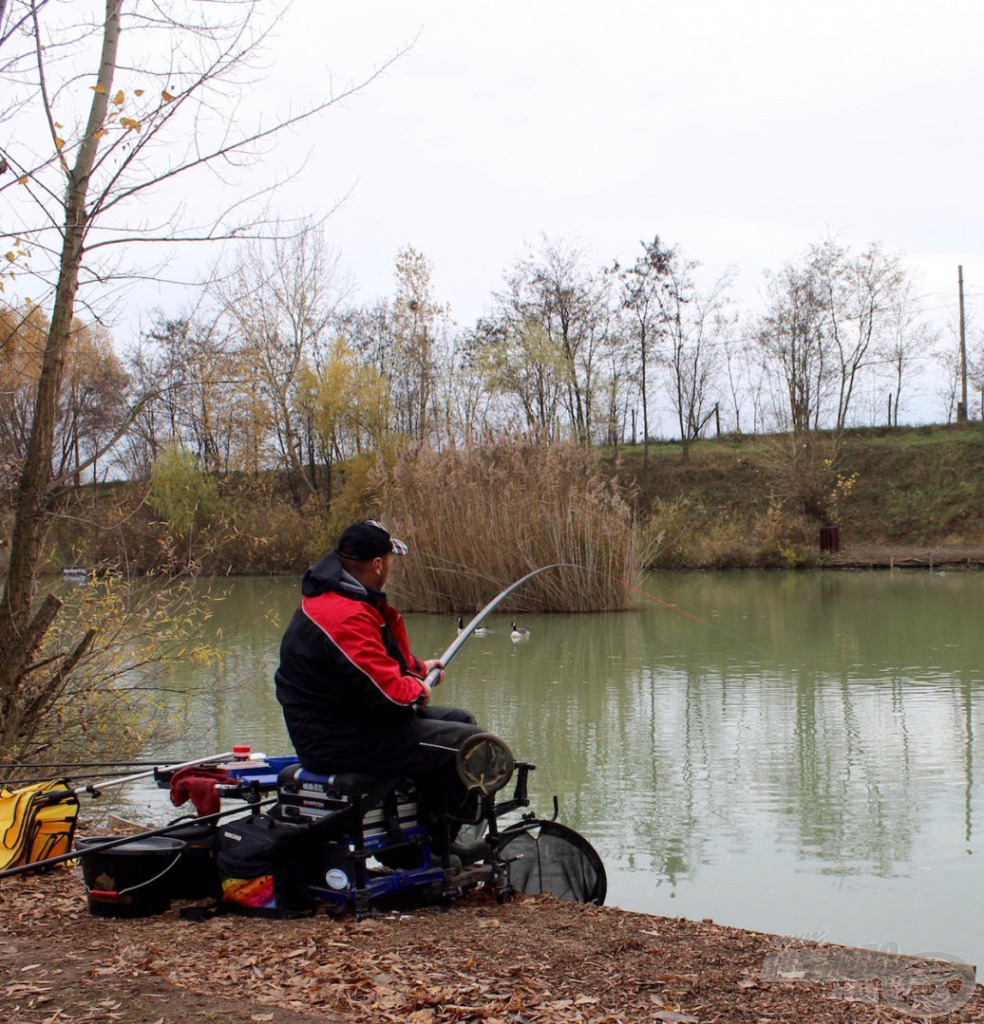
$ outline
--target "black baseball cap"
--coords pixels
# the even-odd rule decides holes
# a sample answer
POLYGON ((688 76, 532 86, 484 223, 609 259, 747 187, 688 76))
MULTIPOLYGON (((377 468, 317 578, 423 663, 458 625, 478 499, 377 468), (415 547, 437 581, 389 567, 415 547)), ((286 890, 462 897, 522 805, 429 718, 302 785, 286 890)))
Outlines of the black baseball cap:
POLYGON ((364 520, 355 523, 346 528, 339 538, 337 549, 341 556, 363 561, 386 555, 391 552, 400 555, 406 555, 409 549, 404 542, 391 536, 387 529, 375 520, 364 520))

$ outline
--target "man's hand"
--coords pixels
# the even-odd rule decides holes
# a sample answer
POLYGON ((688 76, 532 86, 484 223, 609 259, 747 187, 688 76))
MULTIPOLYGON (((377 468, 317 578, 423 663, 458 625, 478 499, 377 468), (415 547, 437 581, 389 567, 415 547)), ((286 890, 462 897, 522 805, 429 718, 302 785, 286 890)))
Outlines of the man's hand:
POLYGON ((425 676, 430 674, 435 669, 439 669, 440 672, 433 685, 437 685, 444 679, 444 667, 443 662, 439 659, 432 659, 430 660, 425 660, 423 663, 425 670, 425 676))
POLYGON ((421 685, 423 691, 421 695, 415 702, 418 707, 426 707, 430 702, 432 694, 432 689, 422 680, 421 685))

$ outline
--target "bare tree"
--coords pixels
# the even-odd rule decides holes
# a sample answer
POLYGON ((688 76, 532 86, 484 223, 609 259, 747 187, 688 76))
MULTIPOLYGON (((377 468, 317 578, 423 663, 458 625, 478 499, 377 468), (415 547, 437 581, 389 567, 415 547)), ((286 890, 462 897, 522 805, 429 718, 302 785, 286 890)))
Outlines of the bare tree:
POLYGON ((517 321, 501 313, 498 317, 479 320, 472 335, 472 344, 475 351, 480 377, 488 393, 498 398, 503 404, 507 425, 534 431, 541 436, 551 438, 555 435, 565 377, 564 359, 555 342, 538 322, 517 321))
POLYGON ((0 755, 14 753, 25 716, 63 693, 68 675, 94 640, 90 633, 42 664, 34 658, 60 606, 52 595, 35 608, 35 583, 51 509, 55 432, 67 353, 78 303, 93 305, 122 274, 121 247, 135 259, 136 242, 212 240, 247 232, 257 221, 244 213, 235 173, 260 159, 282 129, 306 121, 338 99, 329 96, 257 128, 235 124, 231 91, 241 87, 268 29, 258 22, 261 5, 253 0, 219 4, 125 0, 47 6, 44 0, 7 0, 0 15, 5 134, 0 143, 0 160, 8 171, 0 178, 1 234, 12 256, 5 274, 17 273, 17 288, 31 280, 32 301, 53 307, 41 360, 30 434, 20 468, 10 552, 0 603, 0 755), (237 199, 205 224, 188 223, 181 215, 181 202, 155 226, 146 204, 151 194, 185 177, 206 172, 225 174, 224 185, 237 199), (121 45, 133 39, 132 56, 125 57, 121 45))
POLYGON ((878 348, 878 355, 891 386, 888 398, 888 425, 898 427, 900 422, 900 411, 904 409, 904 393, 908 390, 921 362, 926 360, 936 346, 938 340, 935 329, 925 321, 914 297, 911 283, 907 282, 897 290, 891 301, 891 309, 887 312, 878 348))
POLYGON ((822 293, 808 266, 788 261, 779 273, 766 273, 767 307, 759 325, 757 336, 765 364, 769 368, 779 401, 776 410, 780 426, 798 435, 819 428, 825 398, 830 388, 829 354, 826 342, 825 312, 822 293))
POLYGON ((242 252, 233 272, 216 287, 235 338, 244 373, 254 385, 264 411, 264 423, 279 465, 285 471, 295 502, 300 506, 319 486, 313 455, 313 426, 297 396, 305 368, 317 365, 319 347, 329 344, 337 311, 349 288, 337 252, 328 245, 320 228, 310 223, 292 237, 253 242, 242 252))
POLYGON ((759 367, 753 357, 753 340, 750 336, 747 322, 743 319, 730 322, 722 348, 724 389, 727 393, 726 416, 732 430, 739 434, 748 429, 748 424, 743 425, 743 415, 749 402, 752 407, 751 433, 758 427, 758 379, 759 367))
POLYGON ((648 476, 650 428, 650 365, 655 351, 661 340, 665 340, 668 331, 667 314, 670 304, 668 291, 671 287, 670 274, 675 253, 673 248, 663 247, 657 234, 651 242, 642 242, 643 252, 633 265, 619 272, 622 287, 621 300, 629 335, 634 346, 643 424, 643 475, 648 476))
POLYGON ((439 351, 446 338, 446 308, 435 299, 432 293, 432 263, 412 246, 406 246, 397 253, 395 270, 397 289, 392 305, 392 343, 387 370, 391 397, 391 413, 395 430, 410 438, 421 439, 434 435, 438 417, 434 404, 436 376, 439 351))
POLYGON ((546 398, 551 386, 546 381, 559 370, 560 400, 574 437, 585 444, 591 439, 594 412, 604 359, 616 336, 612 329, 613 313, 609 297, 609 281, 586 267, 586 253, 569 243, 554 243, 545 238, 542 248, 519 261, 506 276, 506 291, 495 295, 498 323, 507 346, 514 350, 507 358, 521 360, 533 348, 541 355, 546 398))
POLYGON ((684 458, 688 458, 690 442, 701 437, 716 406, 714 391, 719 359, 719 344, 725 336, 725 310, 731 275, 724 275, 704 292, 695 285, 693 274, 699 264, 675 256, 670 265, 669 284, 663 295, 665 307, 669 349, 667 360, 671 404, 677 415, 684 458))
POLYGON ((808 265, 823 299, 826 315, 826 330, 835 367, 837 392, 834 429, 841 432, 848 424, 852 401, 861 374, 874 365, 882 341, 906 278, 898 258, 884 253, 878 243, 869 244, 858 256, 829 239, 820 245, 811 247, 808 265))

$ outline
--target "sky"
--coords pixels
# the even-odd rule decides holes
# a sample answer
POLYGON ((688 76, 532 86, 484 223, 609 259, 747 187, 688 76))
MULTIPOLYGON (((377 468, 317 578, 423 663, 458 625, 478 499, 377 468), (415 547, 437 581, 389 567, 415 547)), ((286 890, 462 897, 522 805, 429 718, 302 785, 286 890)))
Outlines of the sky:
POLYGON ((984 168, 981 112, 984 108, 984 3, 957 0, 945 8, 902 0, 831 0, 825 3, 714 0, 588 3, 502 0, 496 3, 298 0, 278 29, 263 89, 298 102, 331 82, 336 89, 359 80, 400 50, 406 51, 375 80, 288 143, 309 160, 279 197, 287 212, 321 214, 341 202, 326 226, 366 301, 392 292, 395 252, 409 243, 431 260, 436 297, 464 324, 481 315, 508 267, 545 236, 583 245, 596 265, 631 260, 655 233, 703 264, 709 277, 735 267, 742 304, 755 304, 766 268, 775 269, 829 235, 857 249, 874 240, 903 257, 930 309, 956 310, 958 263, 963 265, 969 309, 984 302, 984 220, 979 196, 984 168))
MULTIPOLYGON (((395 255, 409 244, 431 261, 434 298, 464 327, 485 313, 507 270, 545 239, 582 248, 591 267, 631 263, 655 234, 701 265, 704 284, 733 268, 738 305, 750 313, 760 304, 764 275, 828 237, 857 250, 874 241, 903 258, 929 311, 943 321, 956 321, 958 264, 963 266, 972 340, 976 321, 984 328, 984 216, 979 195, 984 174, 984 60, 984 2, 953 0, 945 9, 909 0, 835 0, 809 5, 791 0, 665 2, 549 0, 296 0, 275 28, 263 63, 239 94, 241 124, 270 123, 382 71, 362 88, 311 121, 278 137, 267 158, 244 173, 245 185, 289 178, 271 196, 280 215, 325 218, 325 234, 354 282, 352 301, 367 302, 395 293, 395 255)), ((193 305, 190 290, 162 282, 203 277, 217 254, 193 249, 177 256, 158 284, 140 283, 125 298, 116 335, 123 348, 154 309, 180 316, 193 305)), ((171 182, 190 210, 213 212, 234 194, 208 175, 171 182)), ((147 224, 168 224, 170 194, 156 210, 148 192, 130 215, 147 224)), ((919 419, 940 417, 927 383, 919 419)), ((139 57, 126 83, 139 86, 139 57)), ((271 15, 279 6, 268 0, 259 9, 271 15)))

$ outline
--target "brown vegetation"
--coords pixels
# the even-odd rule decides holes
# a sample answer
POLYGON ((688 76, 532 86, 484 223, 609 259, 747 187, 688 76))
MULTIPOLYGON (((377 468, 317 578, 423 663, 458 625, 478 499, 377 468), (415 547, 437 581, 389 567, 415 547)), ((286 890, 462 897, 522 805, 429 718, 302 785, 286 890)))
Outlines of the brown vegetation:
POLYGON ((631 596, 619 580, 635 583, 643 562, 630 508, 618 480, 601 475, 594 454, 575 444, 539 445, 535 438, 510 438, 491 446, 436 453, 424 448, 405 453, 380 484, 378 502, 395 530, 397 526, 416 551, 400 575, 401 600, 405 606, 433 612, 478 611, 494 593, 542 565, 559 564, 560 569, 539 576, 510 598, 509 608, 525 611, 593 611, 625 608, 631 596))
MULTIPOLYGON (((199 571, 212 574, 297 573, 333 545, 339 531, 353 518, 374 514, 412 541, 416 552, 402 605, 446 611, 479 607, 490 591, 549 561, 577 562, 629 580, 633 561, 654 568, 790 567, 851 562, 850 548, 857 548, 857 564, 902 564, 907 558, 934 561, 980 561, 984 550, 984 431, 972 424, 966 428, 866 431, 847 435, 837 445, 819 438, 809 460, 793 461, 790 438, 730 437, 694 443, 685 462, 677 444, 652 445, 646 470, 642 446, 624 448, 601 464, 575 446, 530 444, 507 439, 493 447, 459 449, 440 453, 417 448, 349 460, 336 474, 335 497, 329 509, 315 498, 299 510, 278 475, 218 478, 207 504, 199 509, 191 539, 151 506, 149 485, 117 484, 85 488, 66 498, 52 536, 51 565, 120 566, 135 573, 199 571), (827 520, 840 526, 842 557, 830 561, 818 551, 818 528, 827 520)), ((583 575, 543 579, 543 592, 529 591, 540 606, 573 590, 585 591, 596 607, 613 607, 601 576, 583 575)))

